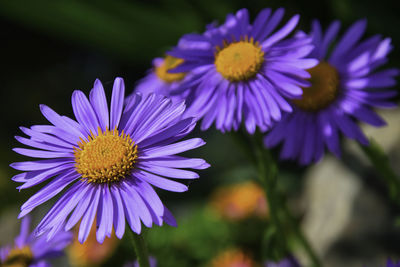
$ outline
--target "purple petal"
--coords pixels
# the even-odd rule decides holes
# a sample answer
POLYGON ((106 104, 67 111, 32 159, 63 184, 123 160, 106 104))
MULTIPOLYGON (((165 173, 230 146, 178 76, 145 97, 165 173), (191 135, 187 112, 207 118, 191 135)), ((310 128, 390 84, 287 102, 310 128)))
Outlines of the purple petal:
MULTIPOLYGON (((92 106, 97 116, 97 118, 100 124, 101 129, 104 131, 108 128, 109 130, 109 114, 106 96, 104 90, 103 86, 99 79, 96 79, 94 85, 93 89, 90 91, 89 100, 90 98, 90 103, 92 106)), ((110 128, 113 129, 115 128, 110 128)))
POLYGON ((186 185, 167 179, 161 177, 147 172, 141 171, 140 170, 133 173, 132 176, 138 178, 147 182, 153 185, 162 189, 174 192, 184 192, 188 190, 188 188, 186 185))
POLYGON ((204 145, 206 143, 200 138, 194 138, 190 139, 161 147, 150 148, 148 149, 143 150, 143 155, 140 157, 144 159, 155 157, 166 156, 176 154, 199 147, 204 145))
POLYGON ((81 243, 85 242, 89 234, 96 214, 100 196, 101 192, 100 188, 96 188, 95 191, 93 198, 92 198, 88 208, 82 219, 79 229, 78 239, 80 243, 81 243))
POLYGON ((96 115, 93 109, 84 93, 81 91, 77 90, 73 92, 72 97, 72 105, 74 114, 79 123, 83 126, 86 131, 87 135, 90 135, 91 131, 93 133, 97 133, 97 128, 99 127, 99 123, 97 119, 96 115))
POLYGON ((124 82, 122 78, 116 78, 114 82, 111 101, 110 122, 110 129, 114 129, 114 128, 118 127, 121 117, 123 106, 124 101, 125 89, 124 82))

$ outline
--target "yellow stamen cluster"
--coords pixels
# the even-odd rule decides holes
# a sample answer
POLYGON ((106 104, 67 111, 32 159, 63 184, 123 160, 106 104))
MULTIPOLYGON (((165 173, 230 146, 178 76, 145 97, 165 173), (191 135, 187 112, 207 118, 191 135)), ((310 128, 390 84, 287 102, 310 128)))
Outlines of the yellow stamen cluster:
POLYGON ((31 249, 29 246, 25 246, 21 248, 16 247, 13 249, 11 249, 7 256, 5 261, 4 262, 0 264, 0 266, 9 267, 28 267, 32 262, 33 258, 33 254, 31 249))
POLYGON ((168 83, 176 82, 181 80, 185 77, 186 73, 169 73, 168 71, 175 68, 181 64, 183 63, 183 59, 177 58, 170 56, 166 56, 164 59, 163 63, 159 66, 155 68, 155 72, 158 77, 165 82, 168 83))
POLYGON ((247 35, 245 39, 237 42, 229 43, 231 44, 224 43, 224 47, 222 49, 218 47, 217 49, 218 51, 215 57, 215 62, 216 69, 222 76, 230 81, 235 82, 247 80, 254 77, 258 72, 262 65, 264 61, 264 53, 261 48, 258 42, 254 42, 252 37, 249 41, 247 35))
POLYGON ((308 70, 311 76, 310 81, 312 85, 306 88, 302 88, 303 90, 303 95, 301 99, 295 100, 293 101, 296 106, 303 110, 311 112, 315 112, 327 107, 337 98, 339 91, 340 80, 339 79, 339 75, 336 69, 327 62, 320 62, 318 65, 308 70))
POLYGON ((108 183, 117 182, 126 177, 131 173, 137 158, 137 147, 132 140, 129 135, 124 134, 124 131, 120 135, 117 129, 111 131, 107 129, 104 133, 99 127, 98 130, 98 134, 94 135, 92 132, 87 141, 82 139, 74 149, 75 165, 77 172, 90 183, 108 183))

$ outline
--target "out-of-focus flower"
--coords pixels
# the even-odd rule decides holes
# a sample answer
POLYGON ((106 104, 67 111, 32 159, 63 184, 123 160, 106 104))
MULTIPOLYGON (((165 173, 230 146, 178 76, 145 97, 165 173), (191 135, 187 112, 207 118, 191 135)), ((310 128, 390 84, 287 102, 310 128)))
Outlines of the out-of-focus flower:
POLYGON ((140 80, 136 86, 134 91, 142 93, 144 96, 150 93, 154 93, 169 97, 174 101, 178 101, 186 97, 179 95, 171 95, 171 92, 177 89, 181 83, 190 79, 190 75, 186 73, 169 73, 169 69, 170 70, 180 65, 184 61, 181 59, 166 55, 164 58, 155 58, 153 61, 153 68, 149 70, 147 74, 144 78, 140 80))
POLYGON ((260 265, 256 264, 250 256, 246 254, 242 251, 237 249, 231 249, 229 250, 223 251, 223 252, 219 254, 213 259, 209 265, 211 267, 256 267, 260 265))
POLYGON ((366 27, 366 20, 360 20, 352 25, 339 41, 335 41, 340 25, 338 21, 333 22, 323 35, 319 21, 314 21, 310 35, 315 46, 310 56, 320 59, 319 65, 308 70, 312 87, 303 88, 303 99, 293 100, 293 112, 284 116, 265 138, 265 145, 272 148, 282 142, 281 158, 298 160, 302 164, 308 164, 313 161, 317 161, 323 156, 325 147, 337 156, 341 154, 339 137, 341 132, 347 137, 356 140, 364 145, 368 145, 368 140, 357 125, 357 121, 361 121, 377 127, 386 124, 371 108, 376 107, 389 108, 397 106, 389 99, 396 95, 396 91, 385 89, 396 84, 394 77, 400 72, 396 69, 375 70, 387 62, 387 56, 392 48, 390 38, 382 39, 379 35, 360 41, 366 27), (330 45, 335 42, 331 53, 330 45))
POLYGON ((292 256, 290 256, 278 262, 274 262, 270 261, 265 262, 264 267, 301 267, 297 260, 292 256))
MULTIPOLYGON (((149 259, 149 263, 150 267, 157 267, 157 260, 153 257, 150 256, 149 259)), ((136 262, 133 262, 125 264, 124 265, 123 267, 140 267, 138 261, 134 261, 136 262)))
POLYGON ((184 179, 197 179, 198 173, 184 169, 203 169, 210 166, 202 159, 185 158, 175 155, 201 146, 206 143, 199 137, 181 141, 195 126, 195 119, 191 118, 182 119, 182 114, 185 110, 184 102, 174 103, 169 99, 153 94, 143 97, 137 93, 124 106, 124 84, 122 78, 117 78, 114 83, 111 100, 111 105, 109 110, 104 90, 100 80, 96 81, 88 99, 82 91, 75 91, 72 96, 72 106, 77 121, 60 115, 45 105, 41 105, 41 112, 53 125, 39 125, 20 129, 31 138, 17 137, 18 142, 37 149, 15 148, 14 152, 34 158, 44 158, 45 160, 21 162, 10 164, 14 169, 25 171, 13 177, 14 181, 24 183, 17 189, 25 189, 50 180, 48 184, 28 200, 22 207, 19 217, 23 217, 36 207, 52 198, 66 188, 66 190, 38 225, 37 230, 39 234, 47 233, 48 239, 53 238, 60 228, 71 229, 80 221, 78 240, 82 243, 86 240, 96 216, 97 224, 96 238, 101 244, 106 236, 111 237, 113 227, 117 237, 121 239, 125 231, 125 218, 133 231, 140 234, 142 224, 152 228, 152 224, 161 225, 165 222, 176 227, 176 221, 170 212, 163 204, 151 185, 170 191, 181 192, 188 190, 188 186, 167 178, 184 179))
POLYGON ((218 188, 213 195, 211 201, 211 206, 222 216, 228 219, 234 220, 238 220, 253 216, 264 218, 268 216, 268 207, 264 191, 262 189, 259 185, 253 182, 246 182, 218 188))
POLYGON ((57 257, 63 254, 64 249, 72 240, 72 233, 60 230, 52 240, 48 242, 44 236, 37 238, 34 232, 30 233, 30 216, 26 216, 21 221, 21 225, 20 234, 16 237, 13 245, 4 246, 0 248, 0 266, 9 267, 42 267, 51 266, 46 260, 50 258, 57 257))
POLYGON ((70 261, 72 265, 77 266, 95 266, 99 265, 108 259, 113 253, 118 244, 118 240, 114 234, 111 235, 111 238, 106 238, 102 244, 98 243, 96 239, 96 226, 97 225, 93 224, 91 229, 87 240, 82 245, 78 240, 78 230, 76 227, 74 236, 75 236, 73 243, 69 246, 67 250, 70 261))
POLYGON ((400 261, 395 262, 395 261, 390 260, 392 259, 388 259, 386 267, 400 267, 400 261))
POLYGON ((235 14, 228 14, 225 23, 220 26, 215 25, 209 28, 202 34, 190 34, 183 36, 176 47, 167 53, 174 57, 183 59, 183 62, 169 73, 190 72, 193 76, 190 80, 181 84, 176 93, 187 93, 189 103, 187 113, 202 119, 201 129, 206 131, 214 122, 218 130, 224 131, 237 130, 243 121, 249 133, 254 133, 257 126, 263 131, 269 128, 274 122, 281 120, 281 110, 288 112, 292 110, 286 99, 299 98, 302 94, 302 87, 310 86, 310 82, 303 80, 311 76, 304 70, 316 65, 318 60, 303 58, 311 51, 310 38, 303 36, 286 38, 295 28, 299 20, 299 15, 294 16, 283 26, 277 29, 284 15, 284 9, 279 9, 274 12, 269 9, 263 9, 251 25, 247 9, 241 9, 235 14))

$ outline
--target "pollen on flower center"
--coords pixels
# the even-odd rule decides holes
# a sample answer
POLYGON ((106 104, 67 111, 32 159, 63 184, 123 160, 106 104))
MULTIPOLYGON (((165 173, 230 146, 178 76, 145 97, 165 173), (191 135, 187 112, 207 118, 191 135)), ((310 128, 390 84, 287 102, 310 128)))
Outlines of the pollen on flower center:
POLYGON ((5 260, 1 265, 0 263, 1 266, 10 267, 28 267, 32 262, 33 258, 33 254, 31 249, 29 246, 25 246, 21 248, 17 247, 13 249, 11 249, 7 256, 5 260))
POLYGON ((83 140, 74 148, 75 166, 78 173, 90 183, 106 183, 117 182, 126 177, 131 173, 137 158, 137 145, 135 145, 131 138, 122 131, 121 135, 116 129, 111 131, 107 129, 104 133, 99 127, 97 136, 92 133, 88 138, 88 141, 83 140))
POLYGON ((170 56, 166 56, 163 61, 162 64, 155 68, 155 72, 158 77, 165 82, 168 83, 176 82, 181 80, 185 77, 186 73, 169 73, 168 71, 175 68, 181 64, 183 63, 183 59, 177 58, 170 56))
POLYGON ((327 62, 320 62, 318 65, 308 70, 311 76, 309 80, 311 82, 311 86, 306 88, 302 88, 303 92, 302 98, 300 99, 293 100, 294 104, 300 108, 306 111, 315 112, 320 110, 328 106, 337 98, 339 90, 339 75, 336 69, 327 62))
POLYGON ((262 65, 264 61, 264 53, 261 48, 258 42, 254 42, 253 37, 249 40, 246 39, 241 41, 228 44, 225 44, 224 48, 221 49, 217 48, 218 51, 215 57, 215 62, 216 70, 225 78, 233 82, 247 80, 255 76, 258 72, 262 65))

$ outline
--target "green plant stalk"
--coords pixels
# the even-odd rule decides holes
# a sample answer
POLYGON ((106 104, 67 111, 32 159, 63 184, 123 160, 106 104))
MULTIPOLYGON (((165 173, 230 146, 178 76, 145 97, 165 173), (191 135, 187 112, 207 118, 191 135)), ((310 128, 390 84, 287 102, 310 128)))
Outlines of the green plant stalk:
POLYGON ((288 241, 284 229, 282 228, 284 224, 287 224, 302 247, 307 254, 313 267, 318 267, 323 266, 316 255, 308 241, 302 232, 297 222, 289 210, 285 202, 285 198, 281 194, 277 186, 279 169, 276 162, 269 151, 263 147, 262 140, 260 136, 255 136, 256 140, 261 140, 261 141, 255 143, 255 148, 257 161, 260 175, 260 179, 266 193, 270 209, 271 222, 273 223, 276 228, 278 234, 282 239, 283 244, 281 244, 283 251, 288 250, 288 241))
POLYGON ((137 257, 138 262, 140 267, 150 267, 149 260, 148 252, 147 249, 143 236, 135 233, 131 230, 129 230, 130 234, 130 238, 134 247, 135 252, 137 257))
POLYGON ((396 204, 400 204, 400 180, 399 178, 391 167, 389 159, 386 154, 376 141, 370 138, 370 145, 368 146, 359 145, 365 154, 369 159, 375 168, 381 175, 388 185, 389 189, 389 193, 391 198, 396 204))
POLYGON ((300 228, 298 223, 289 210, 290 209, 286 206, 288 205, 283 205, 283 212, 285 216, 287 224, 288 222, 290 226, 290 228, 294 233, 298 242, 302 245, 302 247, 307 254, 311 262, 313 267, 318 267, 322 266, 321 262, 319 259, 300 228))
POLYGON ((287 245, 287 240, 285 232, 282 228, 282 224, 279 219, 279 200, 276 196, 276 187, 277 169, 275 165, 268 163, 272 163, 269 159, 265 159, 265 154, 262 147, 260 147, 256 143, 255 148, 257 161, 257 165, 259 173, 259 178, 260 182, 264 189, 267 198, 271 223, 273 227, 278 238, 275 239, 277 243, 278 249, 277 248, 278 253, 274 255, 275 259, 273 260, 279 260, 284 257, 288 250, 287 245))

